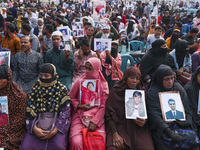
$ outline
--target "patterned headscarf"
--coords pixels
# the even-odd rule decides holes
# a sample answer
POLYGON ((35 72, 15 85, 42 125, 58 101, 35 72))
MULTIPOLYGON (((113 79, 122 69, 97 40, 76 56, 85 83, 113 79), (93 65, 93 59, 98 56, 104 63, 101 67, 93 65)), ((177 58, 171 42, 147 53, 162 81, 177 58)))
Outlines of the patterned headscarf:
MULTIPOLYGON (((34 117, 38 116, 39 113, 46 112, 58 112, 58 113, 64 109, 71 101, 69 96, 69 92, 65 85, 64 85, 58 81, 57 79, 50 83, 44 83, 39 80, 38 80, 32 88, 28 96, 28 103, 26 115, 30 120, 34 119, 34 117)), ((54 70, 54 74, 57 74, 55 68, 54 70)), ((48 65, 52 65, 54 64, 50 64, 48 65)))

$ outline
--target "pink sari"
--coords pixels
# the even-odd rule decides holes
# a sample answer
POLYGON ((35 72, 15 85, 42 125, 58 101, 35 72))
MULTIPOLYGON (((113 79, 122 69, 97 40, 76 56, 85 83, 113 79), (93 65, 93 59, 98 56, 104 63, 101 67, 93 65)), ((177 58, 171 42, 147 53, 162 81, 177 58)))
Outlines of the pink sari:
POLYGON ((94 71, 88 71, 86 70, 85 74, 78 78, 72 87, 70 93, 70 97, 73 105, 74 111, 72 115, 72 120, 70 136, 71 150, 83 150, 83 141, 82 136, 81 129, 87 127, 88 123, 92 122, 97 125, 97 131, 101 133, 101 134, 104 138, 104 140, 106 136, 104 123, 105 105, 107 99, 109 94, 108 85, 101 72, 101 63, 99 59, 97 58, 91 58, 86 62, 90 62, 94 69, 94 71), (100 81, 100 105, 93 108, 87 111, 79 109, 77 109, 77 107, 80 103, 80 81, 83 79, 99 79, 100 81))

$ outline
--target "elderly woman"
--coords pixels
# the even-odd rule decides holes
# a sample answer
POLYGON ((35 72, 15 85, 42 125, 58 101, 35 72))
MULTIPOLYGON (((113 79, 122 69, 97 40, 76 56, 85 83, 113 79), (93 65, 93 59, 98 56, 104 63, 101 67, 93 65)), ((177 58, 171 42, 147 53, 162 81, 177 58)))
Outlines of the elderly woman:
POLYGON ((70 96, 73 105, 74 111, 72 115, 72 121, 70 133, 70 142, 71 150, 83 150, 83 138, 82 131, 80 131, 84 128, 88 128, 89 133, 90 132, 94 132, 95 130, 99 131, 104 138, 104 140, 106 136, 104 122, 105 107, 105 103, 108 97, 108 85, 101 72, 101 63, 99 59, 97 58, 89 58, 85 65, 86 71, 82 76, 77 79, 72 88, 70 92, 70 96), (80 101, 80 85, 82 80, 91 80, 89 79, 95 80, 99 80, 100 84, 99 86, 100 96, 100 105, 96 106, 94 106, 88 103, 89 104, 81 104, 80 101))
POLYGON ((114 40, 111 44, 111 52, 109 51, 105 51, 101 52, 100 57, 102 64, 102 72, 104 76, 104 77, 108 83, 109 89, 110 91, 114 84, 115 84, 120 80, 122 79, 122 71, 120 70, 122 61, 121 59, 121 55, 118 52, 118 43, 115 41, 114 40))
POLYGON ((189 83, 184 86, 185 91, 186 90, 189 100, 190 108, 192 112, 193 120, 198 130, 198 135, 200 135, 200 117, 199 115, 200 111, 198 110, 199 102, 199 98, 200 82, 200 68, 199 66, 195 72, 194 72, 192 77, 189 83))
POLYGON ((150 132, 146 123, 146 120, 140 118, 134 119, 126 119, 125 114, 125 90, 128 89, 140 90, 144 90, 144 88, 142 82, 140 78, 141 74, 139 69, 135 67, 129 67, 125 72, 123 77, 121 81, 116 84, 110 92, 109 95, 108 99, 106 103, 106 116, 105 114, 107 127, 106 129, 107 131, 107 142, 106 146, 107 150, 122 150, 127 149, 134 150, 132 149, 154 150, 153 142, 152 141, 150 132), (143 144, 143 141, 145 141, 145 144, 143 144))
POLYGON ((41 66, 40 78, 35 84, 32 88, 28 96, 28 102, 26 115, 27 119, 26 121, 27 127, 27 131, 25 135, 19 150, 30 150, 47 149, 64 150, 67 148, 68 134, 68 130, 71 122, 70 109, 70 104, 71 102, 68 93, 68 89, 61 83, 58 80, 55 65, 47 63, 41 66))
POLYGON ((26 95, 21 88, 16 83, 12 81, 12 73, 11 69, 8 66, 2 65, 0 67, 0 96, 7 96, 8 101, 8 105, 9 113, 8 111, 9 119, 9 124, 4 125, 0 127, 0 147, 7 149, 18 150, 22 139, 25 133, 25 112, 27 99, 26 95))
POLYGON ((180 84, 175 80, 175 76, 173 70, 168 66, 164 65, 160 65, 156 71, 155 76, 151 85, 148 91, 147 104, 148 118, 151 131, 155 147, 156 150, 160 150, 183 149, 192 149, 199 145, 199 138, 198 138, 193 125, 191 113, 189 106, 189 101, 187 95, 187 94, 180 84), (159 92, 167 92, 169 91, 179 91, 185 113, 186 114, 185 121, 176 120, 176 121, 168 123, 164 121, 162 115, 160 102, 159 97, 159 92))

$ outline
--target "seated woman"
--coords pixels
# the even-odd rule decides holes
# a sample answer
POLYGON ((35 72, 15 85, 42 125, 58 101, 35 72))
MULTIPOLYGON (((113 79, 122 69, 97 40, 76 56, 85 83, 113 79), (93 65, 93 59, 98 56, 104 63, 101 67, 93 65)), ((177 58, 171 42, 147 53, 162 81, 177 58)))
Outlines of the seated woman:
POLYGON ((104 76, 104 77, 108 83, 109 89, 110 91, 114 84, 116 84, 122 78, 122 74, 123 74, 121 70, 120 71, 122 60, 121 61, 121 56, 118 52, 118 43, 115 41, 113 41, 111 45, 111 52, 109 51, 105 51, 101 52, 100 57, 102 64, 102 72, 104 76))
MULTIPOLYGON (((125 114, 125 89, 143 90, 144 88, 142 82, 140 78, 141 74, 139 69, 135 67, 129 67, 125 72, 123 77, 121 81, 116 84, 110 92, 109 95, 108 99, 106 103, 106 116, 105 114, 106 122, 106 129, 107 135, 106 146, 107 150, 120 150, 124 149, 129 150, 137 149, 150 150, 154 150, 154 147, 149 129, 145 119, 138 118, 136 119, 126 119, 125 114), (145 145, 144 143, 145 140, 145 145)), ((135 95, 134 93, 133 96, 135 95)))
POLYGON ((180 34, 180 30, 176 29, 175 30, 174 28, 173 33, 170 37, 166 39, 167 47, 168 45, 168 50, 171 51, 175 48, 175 43, 176 45, 177 40, 180 40, 179 36, 180 34))
POLYGON ((0 65, 0 96, 7 96, 8 101, 8 105, 9 113, 8 111, 9 119, 9 124, 4 125, 0 127, 0 147, 6 149, 18 150, 22 139, 25 133, 25 112, 27 99, 26 95, 22 89, 16 83, 12 81, 12 72, 10 68, 8 66, 4 65, 0 65))
POLYGON ((189 149, 191 150, 195 147, 192 147, 192 143, 190 139, 194 139, 196 138, 197 141, 192 141, 198 143, 199 140, 195 131, 189 130, 189 131, 186 129, 194 129, 191 113, 189 106, 189 101, 186 93, 182 86, 175 80, 175 76, 173 70, 168 66, 164 65, 160 65, 156 71, 155 76, 151 85, 148 91, 147 103, 148 119, 155 147, 156 150, 169 150, 177 148, 178 149, 182 149, 187 148, 183 146, 189 146, 188 150, 189 149), (179 91, 183 106, 186 116, 186 121, 183 121, 177 120, 173 122, 167 123, 163 120, 161 109, 161 107, 159 97, 159 92, 166 92, 169 91, 179 91), (182 135, 181 136, 179 132, 173 132, 177 129, 178 131, 180 128, 183 133, 185 132, 186 133, 182 135), (190 137, 188 140, 187 136, 190 137))
POLYGON ((95 130, 100 131, 101 134, 104 138, 105 140, 106 135, 105 131, 104 120, 103 122, 105 111, 105 103, 107 99, 109 90, 108 89, 108 85, 101 72, 101 63, 99 59, 97 58, 89 58, 85 65, 86 70, 85 74, 78 78, 76 82, 74 84, 70 92, 70 96, 73 105, 74 111, 72 115, 72 121, 70 133, 70 142, 71 150, 83 150, 83 142, 82 131, 80 131, 84 128, 88 128, 89 133, 90 132, 94 132, 95 130), (80 101, 80 81, 85 80, 89 80, 91 79, 98 79, 100 83, 99 87, 100 89, 100 105, 98 106, 92 106, 89 104, 81 104, 80 101))
POLYGON ((170 52, 170 54, 174 59, 175 64, 177 69, 176 70, 177 77, 178 81, 181 81, 181 83, 186 84, 189 80, 189 79, 185 81, 184 78, 181 77, 184 76, 188 78, 190 78, 191 74, 190 74, 192 66, 191 57, 191 55, 189 53, 188 42, 184 40, 179 40, 176 42, 175 49, 174 48, 172 52, 170 52))
POLYGON ((71 121, 70 110, 70 105, 71 101, 68 92, 68 90, 65 85, 64 85, 58 81, 56 69, 54 65, 49 63, 41 65, 40 72, 40 80, 38 80, 32 88, 28 96, 28 100, 26 116, 27 118, 26 122, 27 126, 27 130, 19 150, 34 150, 45 149, 49 150, 51 149, 60 150, 64 150, 67 148, 68 134, 68 130, 70 126, 71 121))
POLYGON ((169 54, 168 54, 167 50, 167 46, 165 41, 161 39, 158 39, 152 43, 152 48, 145 54, 140 62, 140 66, 141 76, 142 79, 145 83, 145 88, 147 88, 150 81, 154 76, 155 70, 162 64, 164 64, 170 66, 175 72, 176 68, 173 57, 169 54))
POLYGON ((190 108, 192 112, 193 120, 198 130, 198 135, 200 135, 200 117, 199 115, 200 111, 198 110, 199 102, 199 98, 200 82, 200 68, 199 66, 195 72, 194 72, 192 77, 190 81, 184 86, 185 91, 186 90, 189 100, 190 108))

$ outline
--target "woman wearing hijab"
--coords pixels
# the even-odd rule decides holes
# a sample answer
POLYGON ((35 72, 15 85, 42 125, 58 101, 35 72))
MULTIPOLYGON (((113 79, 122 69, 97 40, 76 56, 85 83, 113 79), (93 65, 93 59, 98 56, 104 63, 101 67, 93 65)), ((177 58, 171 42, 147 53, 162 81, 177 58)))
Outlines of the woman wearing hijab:
POLYGON ((102 72, 104 76, 104 77, 108 83, 109 89, 110 91, 114 84, 115 84, 120 80, 122 79, 122 73, 120 69, 121 67, 122 59, 121 61, 121 56, 118 52, 118 43, 115 41, 114 40, 111 44, 111 52, 109 51, 105 51, 101 52, 100 57, 102 64, 102 72))
POLYGON ((101 72, 101 63, 99 59, 97 58, 89 58, 85 65, 86 71, 82 76, 78 78, 71 89, 70 94, 70 98, 71 98, 74 110, 72 116, 72 122, 70 132, 70 142, 71 150, 83 150, 83 137, 81 131, 84 128, 88 128, 89 133, 90 132, 94 132, 95 130, 99 131, 101 135, 105 138, 106 136, 104 122, 103 122, 105 111, 105 103, 108 97, 108 91, 109 93, 108 85, 101 72), (81 104, 80 101, 80 88, 81 80, 88 80, 91 79, 95 79, 99 80, 100 84, 99 91, 100 89, 100 105, 98 106, 92 106, 89 104, 81 104))
POLYGON ((129 25, 125 28, 127 35, 128 42, 129 41, 131 41, 135 39, 140 35, 138 30, 137 27, 137 22, 136 24, 135 20, 131 19, 128 24, 129 25))
POLYGON ((70 126, 71 121, 70 104, 71 103, 67 88, 63 84, 58 81, 55 65, 48 63, 41 65, 40 74, 40 78, 35 84, 32 88, 28 96, 28 103, 26 111, 26 119, 27 117, 26 124, 27 130, 19 150, 36 150, 43 149, 48 150, 52 149, 59 150, 65 150, 67 146, 68 136, 68 130, 70 126))
POLYGON ((198 144, 199 140, 197 136, 195 131, 189 130, 190 129, 194 129, 194 125, 193 127, 191 112, 189 106, 189 101, 187 95, 187 94, 181 85, 175 80, 175 76, 173 70, 168 66, 164 65, 160 65, 156 71, 155 76, 147 94, 148 95, 147 100, 147 105, 148 119, 155 147, 155 150, 161 150, 182 149, 187 148, 191 150, 196 146, 192 147, 193 142, 198 144), (167 92, 169 91, 179 91, 182 102, 185 112, 186 116, 186 120, 184 121, 177 120, 173 122, 167 123, 164 121, 162 115, 160 102, 159 97, 159 92, 167 92), (180 129, 183 134, 181 136, 179 131, 180 129), (187 139, 189 137, 191 137, 191 139, 187 139), (190 141, 193 138, 194 141, 190 141), (190 135, 187 137, 186 135, 190 135), (176 130, 177 132, 174 131, 176 130))
POLYGON ((200 68, 199 66, 195 72, 194 72, 192 77, 188 84, 185 85, 184 88, 186 90, 189 100, 190 108, 192 112, 193 120, 198 130, 198 135, 200 135, 200 118, 199 113, 200 113, 198 109, 199 102, 199 98, 200 82, 200 68))
POLYGON ((25 112, 27 99, 26 95, 21 88, 16 83, 12 81, 12 73, 11 69, 7 66, 5 65, 1 65, 0 68, 0 96, 7 96, 8 101, 8 105, 9 113, 8 111, 9 119, 9 124, 8 124, 4 126, 0 126, 0 147, 7 149, 18 150, 22 139, 25 133, 25 112))
POLYGON ((179 36, 180 32, 180 30, 176 29, 174 29, 173 33, 170 37, 166 39, 167 47, 168 45, 168 50, 171 51, 175 48, 175 43, 176 45, 177 40, 180 40, 179 36))
POLYGON ((140 118, 134 119, 126 119, 125 114, 125 90, 128 89, 140 90, 144 90, 144 88, 142 82, 140 78, 141 74, 139 69, 135 67, 129 67, 125 72, 123 77, 121 81, 114 85, 114 86, 110 92, 106 104, 106 112, 105 116, 106 122, 106 131, 107 135, 106 146, 107 150, 120 150, 124 149, 129 150, 137 149, 150 150, 154 150, 153 142, 152 141, 150 132, 146 123, 146 120, 140 118), (145 141, 145 144, 143 144, 143 141, 145 141))
POLYGON ((146 83, 145 87, 148 86, 147 83, 149 83, 152 78, 154 77, 154 73, 157 68, 162 64, 164 64, 170 66, 175 72, 176 68, 173 57, 169 54, 168 54, 167 50, 167 46, 165 40, 159 39, 152 43, 152 48, 145 54, 140 62, 140 70, 142 75, 141 76, 142 80, 146 83))
MULTIPOLYGON (((176 42, 175 49, 171 52, 170 53, 170 54, 174 59, 175 64, 177 69, 176 70, 177 75, 177 79, 181 81, 184 85, 185 84, 184 80, 185 79, 180 77, 182 76, 186 76, 184 77, 190 78, 191 74, 190 75, 192 64, 191 55, 189 53, 188 42, 184 40, 179 40, 176 42)), ((187 83, 189 81, 188 79, 187 83)))

